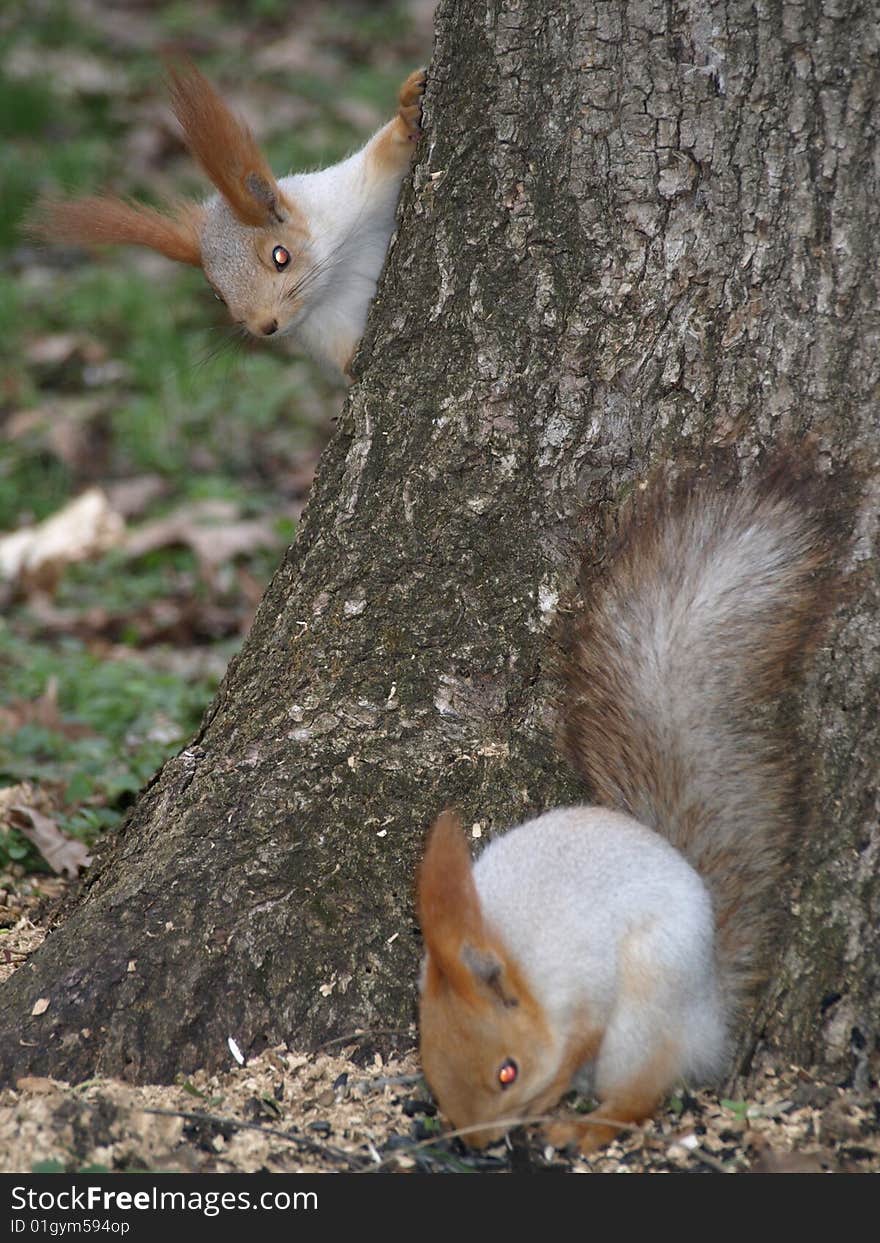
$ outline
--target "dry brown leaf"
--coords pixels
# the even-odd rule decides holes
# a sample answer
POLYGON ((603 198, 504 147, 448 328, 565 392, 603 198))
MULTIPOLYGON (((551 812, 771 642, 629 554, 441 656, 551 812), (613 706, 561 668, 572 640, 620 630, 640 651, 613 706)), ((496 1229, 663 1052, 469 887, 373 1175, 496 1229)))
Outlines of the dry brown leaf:
POLYGON ((249 603, 244 607, 239 603, 227 606, 202 600, 193 595, 154 600, 140 605, 135 609, 112 613, 100 608, 91 608, 78 613, 67 609, 57 609, 47 597, 36 595, 30 599, 30 614, 39 624, 41 632, 46 635, 62 634, 78 636, 91 644, 112 642, 126 636, 126 654, 131 655, 131 642, 143 648, 158 644, 190 646, 245 632, 250 622, 253 610, 249 603))
POLYGON ((3 429, 4 439, 11 442, 33 434, 49 425, 51 418, 51 411, 49 407, 30 407, 9 413, 4 422, 3 429))
POLYGON ((218 526, 196 529, 189 533, 189 541, 203 570, 209 571, 239 556, 251 552, 258 547, 273 547, 279 545, 279 538, 269 522, 252 520, 218 526))
POLYGON ((238 508, 234 503, 222 501, 208 501, 182 507, 165 517, 131 532, 125 543, 125 552, 133 558, 162 547, 181 544, 192 549, 204 574, 210 575, 217 567, 257 548, 278 546, 279 538, 270 522, 261 520, 237 520, 238 508))
MULTIPOLYGON (((11 441, 27 439, 50 452, 77 474, 82 474, 87 478, 96 478, 106 462, 109 432, 107 418, 110 408, 106 395, 92 396, 56 397, 42 405, 16 411, 7 417, 4 432, 11 441)), ((82 379, 86 382, 85 371, 91 376, 98 369, 106 369, 111 363, 87 365, 82 379)))
POLYGON ((124 519, 111 508, 105 493, 100 488, 91 488, 41 523, 0 537, 0 576, 30 588, 52 589, 66 565, 97 556, 120 543, 124 537, 124 519))
POLYGON ((751 1167, 750 1172, 755 1174, 760 1173, 782 1174, 787 1173, 821 1173, 825 1172, 822 1162, 816 1154, 798 1152, 776 1151, 767 1147, 754 1162, 751 1167))
POLYGON ((23 805, 35 808, 48 815, 56 809, 50 791, 44 786, 38 786, 26 781, 0 789, 0 827, 10 827, 9 813, 11 808, 17 805, 23 805))
POLYGON ((54 872, 75 878, 80 868, 87 868, 91 862, 91 857, 86 848, 81 842, 68 837, 59 830, 54 819, 29 806, 17 804, 8 808, 7 815, 9 823, 35 846, 54 872))
POLYGON ((254 64, 265 70, 290 72, 294 71, 315 72, 317 66, 331 78, 338 72, 338 63, 315 38, 313 33, 298 24, 291 32, 279 32, 279 36, 267 41, 253 51, 254 64))
POLYGON ((38 366, 60 366, 76 356, 87 362, 92 363, 103 361, 107 356, 106 347, 96 339, 84 333, 69 332, 40 336, 27 345, 24 355, 28 362, 38 366))
POLYGON ((262 578, 256 578, 244 565, 236 568, 236 581, 242 596, 254 611, 265 593, 265 584, 262 578))
POLYGON ((18 699, 0 707, 0 733, 13 732, 25 725, 35 724, 72 739, 95 735, 95 731, 86 725, 63 720, 58 710, 58 679, 54 675, 48 679, 44 693, 38 699, 30 701, 18 699))
POLYGON ((49 1007, 50 1003, 50 999, 46 998, 41 998, 35 1002, 31 1012, 31 1016, 41 1016, 49 1007))
POLYGON ((141 516, 152 503, 167 493, 169 489, 169 482, 157 474, 149 474, 130 478, 106 485, 106 491, 112 508, 128 519, 141 516))
POLYGON ((53 1093, 59 1091, 59 1084, 51 1079, 39 1076, 21 1076, 15 1083, 16 1090, 20 1092, 27 1092, 36 1095, 41 1095, 53 1093))

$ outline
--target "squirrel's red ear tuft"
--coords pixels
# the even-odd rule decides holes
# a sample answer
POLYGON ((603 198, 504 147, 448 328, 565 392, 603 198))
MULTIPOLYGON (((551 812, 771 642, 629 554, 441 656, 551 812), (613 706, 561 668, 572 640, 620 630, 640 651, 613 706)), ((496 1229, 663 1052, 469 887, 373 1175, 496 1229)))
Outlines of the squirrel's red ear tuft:
POLYGON ((137 244, 153 249, 173 260, 196 266, 201 265, 200 228, 203 210, 196 204, 184 203, 171 208, 172 214, 111 196, 98 195, 69 200, 53 197, 39 199, 30 212, 25 227, 28 233, 48 242, 80 245, 103 244, 137 244))
POLYGON ((466 943, 481 945, 485 940, 479 901, 473 876, 470 852, 458 816, 448 809, 438 817, 430 831, 417 882, 417 904, 419 920, 426 945, 440 970, 445 974, 457 976, 465 969, 462 959, 462 951, 466 943))
POLYGON ((250 129, 229 109, 210 82, 188 59, 176 56, 165 60, 173 110, 183 129, 187 144, 195 157, 240 222, 251 227, 265 227, 272 223, 288 220, 295 210, 284 197, 250 129))
POLYGON ((429 992, 442 981, 473 1005, 484 1005, 487 1001, 509 1007, 517 1005, 524 989, 503 948, 486 930, 468 846, 459 818, 453 811, 445 810, 436 820, 430 831, 417 882, 417 900, 418 916, 428 953, 426 986, 429 992))

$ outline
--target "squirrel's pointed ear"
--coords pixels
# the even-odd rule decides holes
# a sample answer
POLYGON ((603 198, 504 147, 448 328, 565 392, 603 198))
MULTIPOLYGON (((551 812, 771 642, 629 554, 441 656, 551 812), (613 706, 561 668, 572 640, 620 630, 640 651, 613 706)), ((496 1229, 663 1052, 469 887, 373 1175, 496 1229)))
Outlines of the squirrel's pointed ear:
POLYGON ((458 817, 448 809, 442 813, 432 827, 418 876, 417 897, 418 915, 429 957, 429 980, 433 972, 474 1004, 488 1000, 508 1007, 520 1004, 503 952, 486 933, 468 845, 458 817))
POLYGON ((210 82, 187 58, 166 58, 167 77, 173 110, 183 129, 187 145, 240 222, 251 227, 262 227, 288 220, 296 211, 285 199, 250 129, 229 109, 210 82))
POLYGON ((41 198, 29 212, 25 227, 28 233, 47 242, 81 245, 104 244, 134 244, 148 247, 173 260, 196 266, 201 264, 200 230, 204 211, 198 204, 177 204, 166 212, 111 196, 98 195, 68 200, 51 197, 41 198))
POLYGON ((458 816, 448 809, 440 815, 431 828, 417 880, 417 905, 419 921, 427 948, 439 968, 445 973, 459 974, 464 968, 461 955, 465 943, 479 944, 483 941, 480 905, 473 877, 470 853, 458 816))

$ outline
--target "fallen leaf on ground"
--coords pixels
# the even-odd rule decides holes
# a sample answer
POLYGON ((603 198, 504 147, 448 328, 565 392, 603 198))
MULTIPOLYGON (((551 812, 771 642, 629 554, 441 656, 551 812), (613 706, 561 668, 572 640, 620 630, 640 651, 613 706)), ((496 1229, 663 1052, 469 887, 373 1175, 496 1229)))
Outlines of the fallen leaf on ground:
POLYGON ((48 1008, 50 1004, 50 1000, 47 998, 41 998, 35 1002, 31 1012, 31 1016, 38 1016, 43 1014, 48 1008))
POLYGON ((134 609, 113 612, 97 607, 78 612, 58 608, 45 596, 35 595, 29 603, 29 614, 38 625, 41 635, 50 637, 58 634, 73 635, 91 644, 125 639, 127 652, 133 643, 142 648, 157 644, 191 646, 245 633, 252 619, 254 608, 249 602, 227 605, 201 600, 193 594, 150 601, 134 609))
POLYGON ((106 492, 112 508, 128 519, 141 516, 152 503, 167 493, 170 486, 167 480, 156 474, 148 474, 122 480, 106 485, 106 492))
POLYGON ((54 872, 73 878, 77 876, 79 869, 89 867, 92 857, 81 842, 68 837, 59 830, 55 821, 32 807, 16 804, 8 808, 7 815, 9 823, 35 846, 54 872))
POLYGON ((56 1081, 45 1077, 37 1076, 22 1076, 15 1082, 16 1091, 27 1092, 37 1095, 52 1093, 59 1090, 59 1086, 56 1081))
POLYGON ((14 700, 0 707, 0 734, 13 732, 26 725, 35 724, 72 739, 95 735, 95 731, 86 725, 75 722, 66 721, 61 717, 58 706, 58 678, 53 676, 48 679, 44 693, 38 699, 29 701, 20 699, 14 700))
POLYGON ((40 336, 27 345, 24 357, 33 364, 40 366, 55 366, 65 363, 77 355, 86 362, 93 363, 103 361, 107 356, 106 347, 96 339, 83 333, 69 332, 40 336))
POLYGON ((52 589, 66 565, 95 557, 123 541, 125 526, 123 518, 112 509, 105 493, 100 488, 90 488, 43 522, 0 537, 0 577, 16 581, 27 589, 52 589))
POLYGON ((8 828, 10 824, 9 811, 14 805, 23 805, 35 808, 47 815, 54 813, 59 805, 55 802, 51 788, 47 789, 45 784, 38 785, 26 781, 0 788, 0 828, 8 828))
POLYGON ((52 80, 54 89, 64 96, 71 97, 83 94, 112 94, 124 91, 126 80, 122 65, 109 64, 96 55, 73 48, 52 48, 22 43, 14 47, 5 60, 4 71, 14 79, 31 78, 52 80))
POLYGON ((257 548, 278 546, 281 541, 271 523, 264 520, 237 520, 238 506, 224 501, 208 501, 184 506, 165 517, 131 532, 125 542, 124 550, 130 557, 139 557, 158 548, 181 544, 192 549, 203 573, 209 576, 217 567, 257 548))
POLYGON ((750 1170, 752 1174, 765 1173, 777 1174, 824 1173, 826 1168, 816 1153, 806 1153, 777 1151, 767 1148, 753 1163, 750 1170))
POLYGON ((108 416, 112 406, 105 395, 91 397, 56 397, 42 405, 16 411, 7 418, 4 431, 10 441, 28 440, 36 452, 47 450, 67 466, 76 475, 86 480, 98 478, 106 465, 110 435, 108 416))
POLYGON ((255 577, 244 565, 236 568, 236 581, 243 597, 254 611, 264 595, 266 588, 264 581, 255 577))

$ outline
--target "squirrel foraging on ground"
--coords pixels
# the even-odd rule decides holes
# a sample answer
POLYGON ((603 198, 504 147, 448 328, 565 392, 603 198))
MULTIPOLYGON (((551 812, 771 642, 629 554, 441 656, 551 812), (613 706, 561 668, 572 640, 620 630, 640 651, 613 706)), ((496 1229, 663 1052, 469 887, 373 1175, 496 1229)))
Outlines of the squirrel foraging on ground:
POLYGON ((310 353, 335 365, 346 374, 361 337, 392 234, 399 191, 421 132, 420 116, 425 70, 413 71, 400 88, 398 113, 355 154, 323 170, 275 178, 248 127, 229 109, 211 84, 190 61, 177 60, 167 66, 172 105, 190 150, 219 193, 206 201, 168 204, 163 210, 105 195, 73 199, 44 198, 31 214, 30 230, 48 241, 78 244, 121 243, 144 245, 174 260, 202 268, 217 297, 227 306, 232 320, 257 337, 293 333, 310 353))
POLYGON ((473 1146, 483 1147, 521 1120, 545 1113, 573 1086, 588 1090, 600 1103, 593 1114, 549 1125, 546 1138, 560 1147, 574 1140, 585 1153, 607 1142, 625 1125, 647 1119, 677 1081, 710 1082, 730 1064, 734 1026, 759 976, 797 810, 795 764, 765 717, 779 695, 791 686, 828 610, 832 542, 827 520, 793 463, 780 464, 757 480, 732 486, 714 479, 686 480, 670 496, 662 481, 637 502, 606 570, 586 586, 567 641, 562 713, 566 751, 600 805, 554 809, 494 838, 474 864, 457 816, 445 811, 431 829, 417 879, 417 907, 426 949, 420 987, 420 1040, 423 1069, 442 1112, 473 1146))

